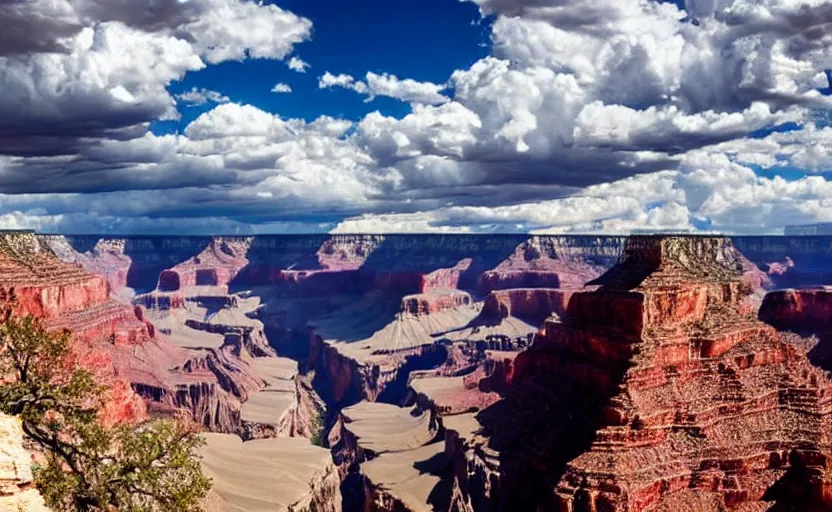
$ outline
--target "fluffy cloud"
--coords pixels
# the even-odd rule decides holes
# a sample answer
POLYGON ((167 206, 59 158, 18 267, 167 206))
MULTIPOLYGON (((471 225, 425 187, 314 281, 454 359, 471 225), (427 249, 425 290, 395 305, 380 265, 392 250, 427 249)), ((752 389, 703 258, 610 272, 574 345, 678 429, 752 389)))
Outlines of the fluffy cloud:
POLYGON ((288 84, 282 83, 277 83, 271 90, 271 92, 276 93, 290 93, 292 92, 292 88, 288 84))
MULTIPOLYGON (((302 42, 309 37, 312 25, 311 21, 284 10, 274 5, 236 0, 202 0, 200 7, 200 14, 191 21, 183 24, 178 29, 192 38, 194 48, 208 62, 214 64, 229 60, 242 60, 248 57, 261 58, 281 59, 291 52, 295 44, 302 42)), ((199 0, 190 0, 189 3, 199 2, 199 0)))
POLYGON ((194 87, 189 91, 178 94, 174 97, 178 100, 190 106, 199 106, 208 103, 226 103, 230 101, 230 98, 216 91, 203 88, 198 88, 194 87))
POLYGON ((589 188, 576 196, 560 199, 492 207, 470 207, 450 206, 428 211, 398 214, 368 214, 344 219, 332 231, 336 233, 430 232, 529 232, 543 234, 566 233, 615 233, 624 234, 649 231, 704 231, 737 234, 781 233, 783 226, 794 223, 832 221, 832 182, 817 176, 788 181, 780 177, 766 178, 758 176, 750 169, 725 161, 720 169, 691 167, 685 170, 648 174, 589 188))
POLYGON ((420 82, 410 79, 400 79, 394 75, 388 74, 379 74, 368 72, 365 77, 365 81, 356 80, 353 76, 345 74, 335 75, 326 71, 319 79, 319 88, 342 87, 367 96, 365 101, 369 102, 379 96, 388 97, 415 104, 441 104, 450 100, 440 93, 446 86, 427 82, 420 82))
MULTIPOLYGON (((81 224, 91 230, 165 230, 164 225, 194 231, 293 229, 349 231, 446 231, 625 232, 642 229, 711 229, 729 232, 775 232, 785 224, 831 219, 832 185, 823 175, 832 168, 832 131, 814 114, 832 106, 819 90, 830 86, 824 70, 832 68, 832 4, 826 1, 687 0, 685 12, 674 4, 631 0, 473 0, 486 12, 495 14, 492 55, 452 74, 444 85, 369 72, 362 77, 325 72, 317 81, 320 88, 345 87, 371 100, 381 95, 412 104, 410 114, 398 119, 376 111, 355 122, 327 117, 310 122, 284 118, 254 106, 231 103, 224 95, 198 87, 172 98, 166 87, 186 74, 220 62, 250 58, 286 59, 311 33, 311 22, 275 6, 236 0, 157 0, 140 10, 125 0, 11 0, 0 3, 0 25, 15 27, 0 37, 0 225, 62 230, 81 224), (213 104, 178 135, 155 136, 146 131, 151 120, 177 118, 176 99, 185 104, 213 104), (789 121, 799 129, 750 139, 751 132, 789 121)), ((305 72, 308 64, 293 56, 285 64, 294 71, 305 72)), ((273 92, 289 92, 290 88, 277 83, 273 92)))
POLYGON ((164 0, 153 2, 145 9, 136 9, 134 3, 122 1, 104 3, 97 0, 37 0, 30 2, 15 1, 0 6, 0 20, 17 20, 12 31, 5 31, 0 42, 0 87, 4 92, 0 100, 0 154, 35 155, 73 154, 96 139, 140 137, 151 120, 176 118, 175 101, 165 88, 169 83, 213 63, 250 56, 257 58, 283 58, 299 42, 309 36, 311 22, 275 7, 236 0, 192 0, 186 3, 164 0), (35 35, 25 28, 39 23, 43 30, 35 35))
POLYGON ((290 58, 287 64, 290 69, 297 72, 301 73, 305 73, 310 64, 309 64, 298 57, 294 56, 290 58))

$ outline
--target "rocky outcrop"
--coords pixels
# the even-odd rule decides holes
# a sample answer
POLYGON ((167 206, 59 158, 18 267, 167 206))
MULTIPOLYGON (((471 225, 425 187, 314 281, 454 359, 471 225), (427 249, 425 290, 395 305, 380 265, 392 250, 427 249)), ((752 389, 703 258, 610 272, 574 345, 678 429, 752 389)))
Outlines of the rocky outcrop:
POLYGON ((49 510, 45 505, 43 499, 34 486, 31 465, 32 456, 23 447, 23 433, 19 419, 0 414, 0 510, 11 512, 45 512, 49 510))
MULTIPOLYGON (((126 290, 142 293, 155 289, 161 272, 197 255, 212 243, 212 237, 172 236, 100 237, 96 236, 42 236, 61 259, 82 264, 88 272, 98 275, 103 275, 116 287, 123 281, 126 290)), ((120 294, 120 288, 113 288, 113 292, 120 294)))
POLYGON ((812 363, 828 371, 832 371, 832 287, 800 290, 783 290, 770 292, 766 295, 759 312, 760 319, 780 330, 795 333, 802 337, 797 340, 807 351, 812 363))
POLYGON ((511 289, 492 292, 485 298, 482 313, 482 317, 490 319, 503 319, 511 316, 541 321, 553 314, 560 315, 564 313, 574 290, 541 288, 533 288, 531 289, 511 289))
POLYGON ((402 300, 401 312, 408 315, 419 316, 438 313, 444 310, 457 308, 472 305, 473 301, 470 295, 464 291, 445 289, 433 289, 428 293, 418 294, 405 296, 402 300))
POLYGON ((17 314, 34 316, 43 320, 47 326, 55 330, 68 329, 72 331, 74 342, 73 349, 80 364, 94 371, 99 380, 111 386, 111 396, 104 413, 104 422, 139 421, 145 417, 145 409, 113 363, 112 353, 115 349, 125 353, 122 361, 131 359, 129 347, 141 344, 155 337, 154 327, 142 317, 142 310, 110 300, 107 282, 102 277, 89 274, 79 264, 65 263, 58 259, 44 240, 31 233, 5 233, 0 236, 0 300, 17 314))
POLYGON ((6 299, 13 298, 15 311, 21 314, 29 314, 46 319, 51 319, 76 312, 107 301, 110 295, 104 278, 87 273, 80 265, 65 263, 57 259, 45 243, 34 234, 26 233, 7 233, 0 235, 0 296, 6 299))
POLYGON ((620 252, 620 239, 595 239, 596 251, 589 258, 579 245, 569 245, 571 240, 565 237, 531 237, 522 243, 503 261, 495 268, 484 273, 480 279, 480 290, 486 293, 495 290, 518 288, 580 288, 588 281, 596 277, 612 264, 620 252))
POLYGON ((220 335, 224 337, 224 343, 236 356, 241 356, 243 352, 252 357, 275 357, 276 353, 269 343, 261 326, 253 325, 229 325, 216 323, 204 322, 188 319, 184 324, 192 329, 220 335))
POLYGON ((157 289, 162 292, 173 292, 181 289, 202 286, 227 287, 236 276, 238 272, 248 264, 246 254, 252 242, 252 238, 215 237, 210 240, 207 247, 198 254, 178 264, 172 268, 164 270, 159 274, 157 289))
POLYGON ((832 332, 832 288, 821 288, 817 289, 791 290, 784 290, 767 293, 759 312, 760 319, 779 329, 812 334, 824 334, 832 332))
POLYGON ((117 238, 111 239, 105 238, 99 239, 87 252, 79 252, 65 236, 43 236, 42 238, 51 249, 62 261, 80 264, 88 272, 93 275, 102 276, 106 279, 110 291, 119 296, 123 290, 128 288, 127 279, 132 263, 131 259, 125 252, 126 240, 117 238))
POLYGON ((157 331, 142 307, 126 305, 110 298, 107 284, 103 277, 90 274, 79 264, 61 262, 44 240, 32 234, 7 234, 0 237, 0 288, 16 313, 33 315, 43 319, 50 328, 71 330, 79 364, 92 370, 100 381, 110 387, 111 398, 105 407, 103 420, 107 423, 139 421, 147 417, 147 408, 138 396, 148 400, 152 412, 171 413, 180 409, 186 409, 197 422, 212 430, 237 432, 240 428, 240 401, 262 386, 262 381, 251 375, 247 364, 233 354, 241 349, 263 352, 269 350, 261 331, 245 328, 226 332, 225 343, 217 348, 194 353, 173 345, 157 331))
POLYGON ((549 320, 529 350, 517 356, 507 396, 478 415, 482 437, 473 436, 457 455, 460 501, 477 510, 530 510, 536 508, 575 511, 717 510, 742 504, 759 504, 765 500, 829 507, 824 498, 832 383, 809 363, 804 353, 773 329, 755 319, 745 301, 750 289, 743 280, 743 260, 726 238, 633 237, 617 265, 571 298, 564 318, 549 320))

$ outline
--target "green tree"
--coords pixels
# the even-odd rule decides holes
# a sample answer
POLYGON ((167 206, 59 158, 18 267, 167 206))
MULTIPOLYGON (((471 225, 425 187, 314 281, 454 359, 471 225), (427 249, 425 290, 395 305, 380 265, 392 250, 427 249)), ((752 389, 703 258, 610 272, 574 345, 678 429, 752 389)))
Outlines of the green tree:
POLYGON ((326 428, 327 414, 325 409, 317 405, 317 413, 311 424, 312 436, 310 440, 311 444, 322 447, 327 447, 326 432, 326 428))
POLYGON ((21 417, 24 432, 45 454, 45 462, 35 466, 35 482, 48 505, 58 511, 188 512, 198 510, 199 503, 210 487, 210 480, 203 475, 197 452, 203 442, 194 430, 179 422, 159 420, 138 425, 103 426, 99 420, 99 412, 107 395, 106 388, 96 383, 91 373, 78 367, 70 349, 71 337, 70 332, 52 333, 35 318, 7 316, 0 324, 0 374, 5 376, 0 385, 0 411, 21 417))

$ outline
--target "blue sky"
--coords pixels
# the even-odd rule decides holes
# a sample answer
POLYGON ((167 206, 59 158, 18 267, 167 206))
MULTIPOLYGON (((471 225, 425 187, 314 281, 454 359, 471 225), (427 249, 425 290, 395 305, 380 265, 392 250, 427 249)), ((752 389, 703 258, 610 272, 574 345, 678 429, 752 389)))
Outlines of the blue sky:
POLYGON ((507 232, 566 233, 684 230, 732 233, 779 233, 788 224, 832 221, 832 101, 828 69, 832 69, 832 36, 826 24, 832 0, 803 5, 790 0, 677 0, 669 3, 634 0, 366 0, 347 4, 326 0, 283 0, 261 4, 250 0, 160 0, 150 3, 49 0, 22 10, 0 3, 0 25, 22 28, 0 34, 0 228, 29 228, 64 233, 507 232), (303 74, 289 67, 298 57, 311 66, 303 74), (292 92, 271 92, 279 82, 292 92))
MULTIPOLYGON (((254 60, 227 62, 188 74, 182 80, 171 83, 169 89, 174 95, 197 87, 218 91, 238 103, 251 104, 285 118, 299 118, 311 121, 322 115, 357 120, 376 109, 389 116, 402 117, 411 111, 409 104, 380 96, 370 103, 347 89, 318 89, 318 77, 327 71, 337 74, 344 73, 359 77, 367 72, 388 73, 424 82, 445 83, 454 70, 467 68, 491 51, 490 16, 482 17, 476 4, 454 0, 361 0, 346 4, 332 0, 281 0, 269 2, 311 20, 314 25, 311 40, 297 45, 294 54, 310 65, 306 73, 299 73, 289 69, 284 62, 271 60, 254 60), (293 94, 275 94, 270 91, 276 82, 288 84, 293 90, 293 94)), ((207 104, 182 108, 180 122, 155 122, 152 131, 159 134, 180 131, 199 115, 214 106, 207 104)))

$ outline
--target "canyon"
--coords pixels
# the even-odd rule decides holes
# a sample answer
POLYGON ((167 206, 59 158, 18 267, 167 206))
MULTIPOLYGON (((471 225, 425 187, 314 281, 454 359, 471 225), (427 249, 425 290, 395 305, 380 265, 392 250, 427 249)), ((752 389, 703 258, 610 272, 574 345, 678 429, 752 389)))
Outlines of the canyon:
POLYGON ((243 237, 110 237, 43 235, 12 231, 0 234, 0 294, 20 313, 42 317, 50 327, 72 329, 79 358, 113 389, 106 421, 129 422, 160 415, 183 414, 205 431, 204 468, 215 482, 206 510, 438 511, 545 510, 569 511, 762 510, 773 504, 799 503, 807 510, 830 507, 826 468, 829 454, 829 380, 821 369, 832 369, 828 327, 832 308, 832 278, 832 237, 612 237, 477 235, 294 235, 243 237))

